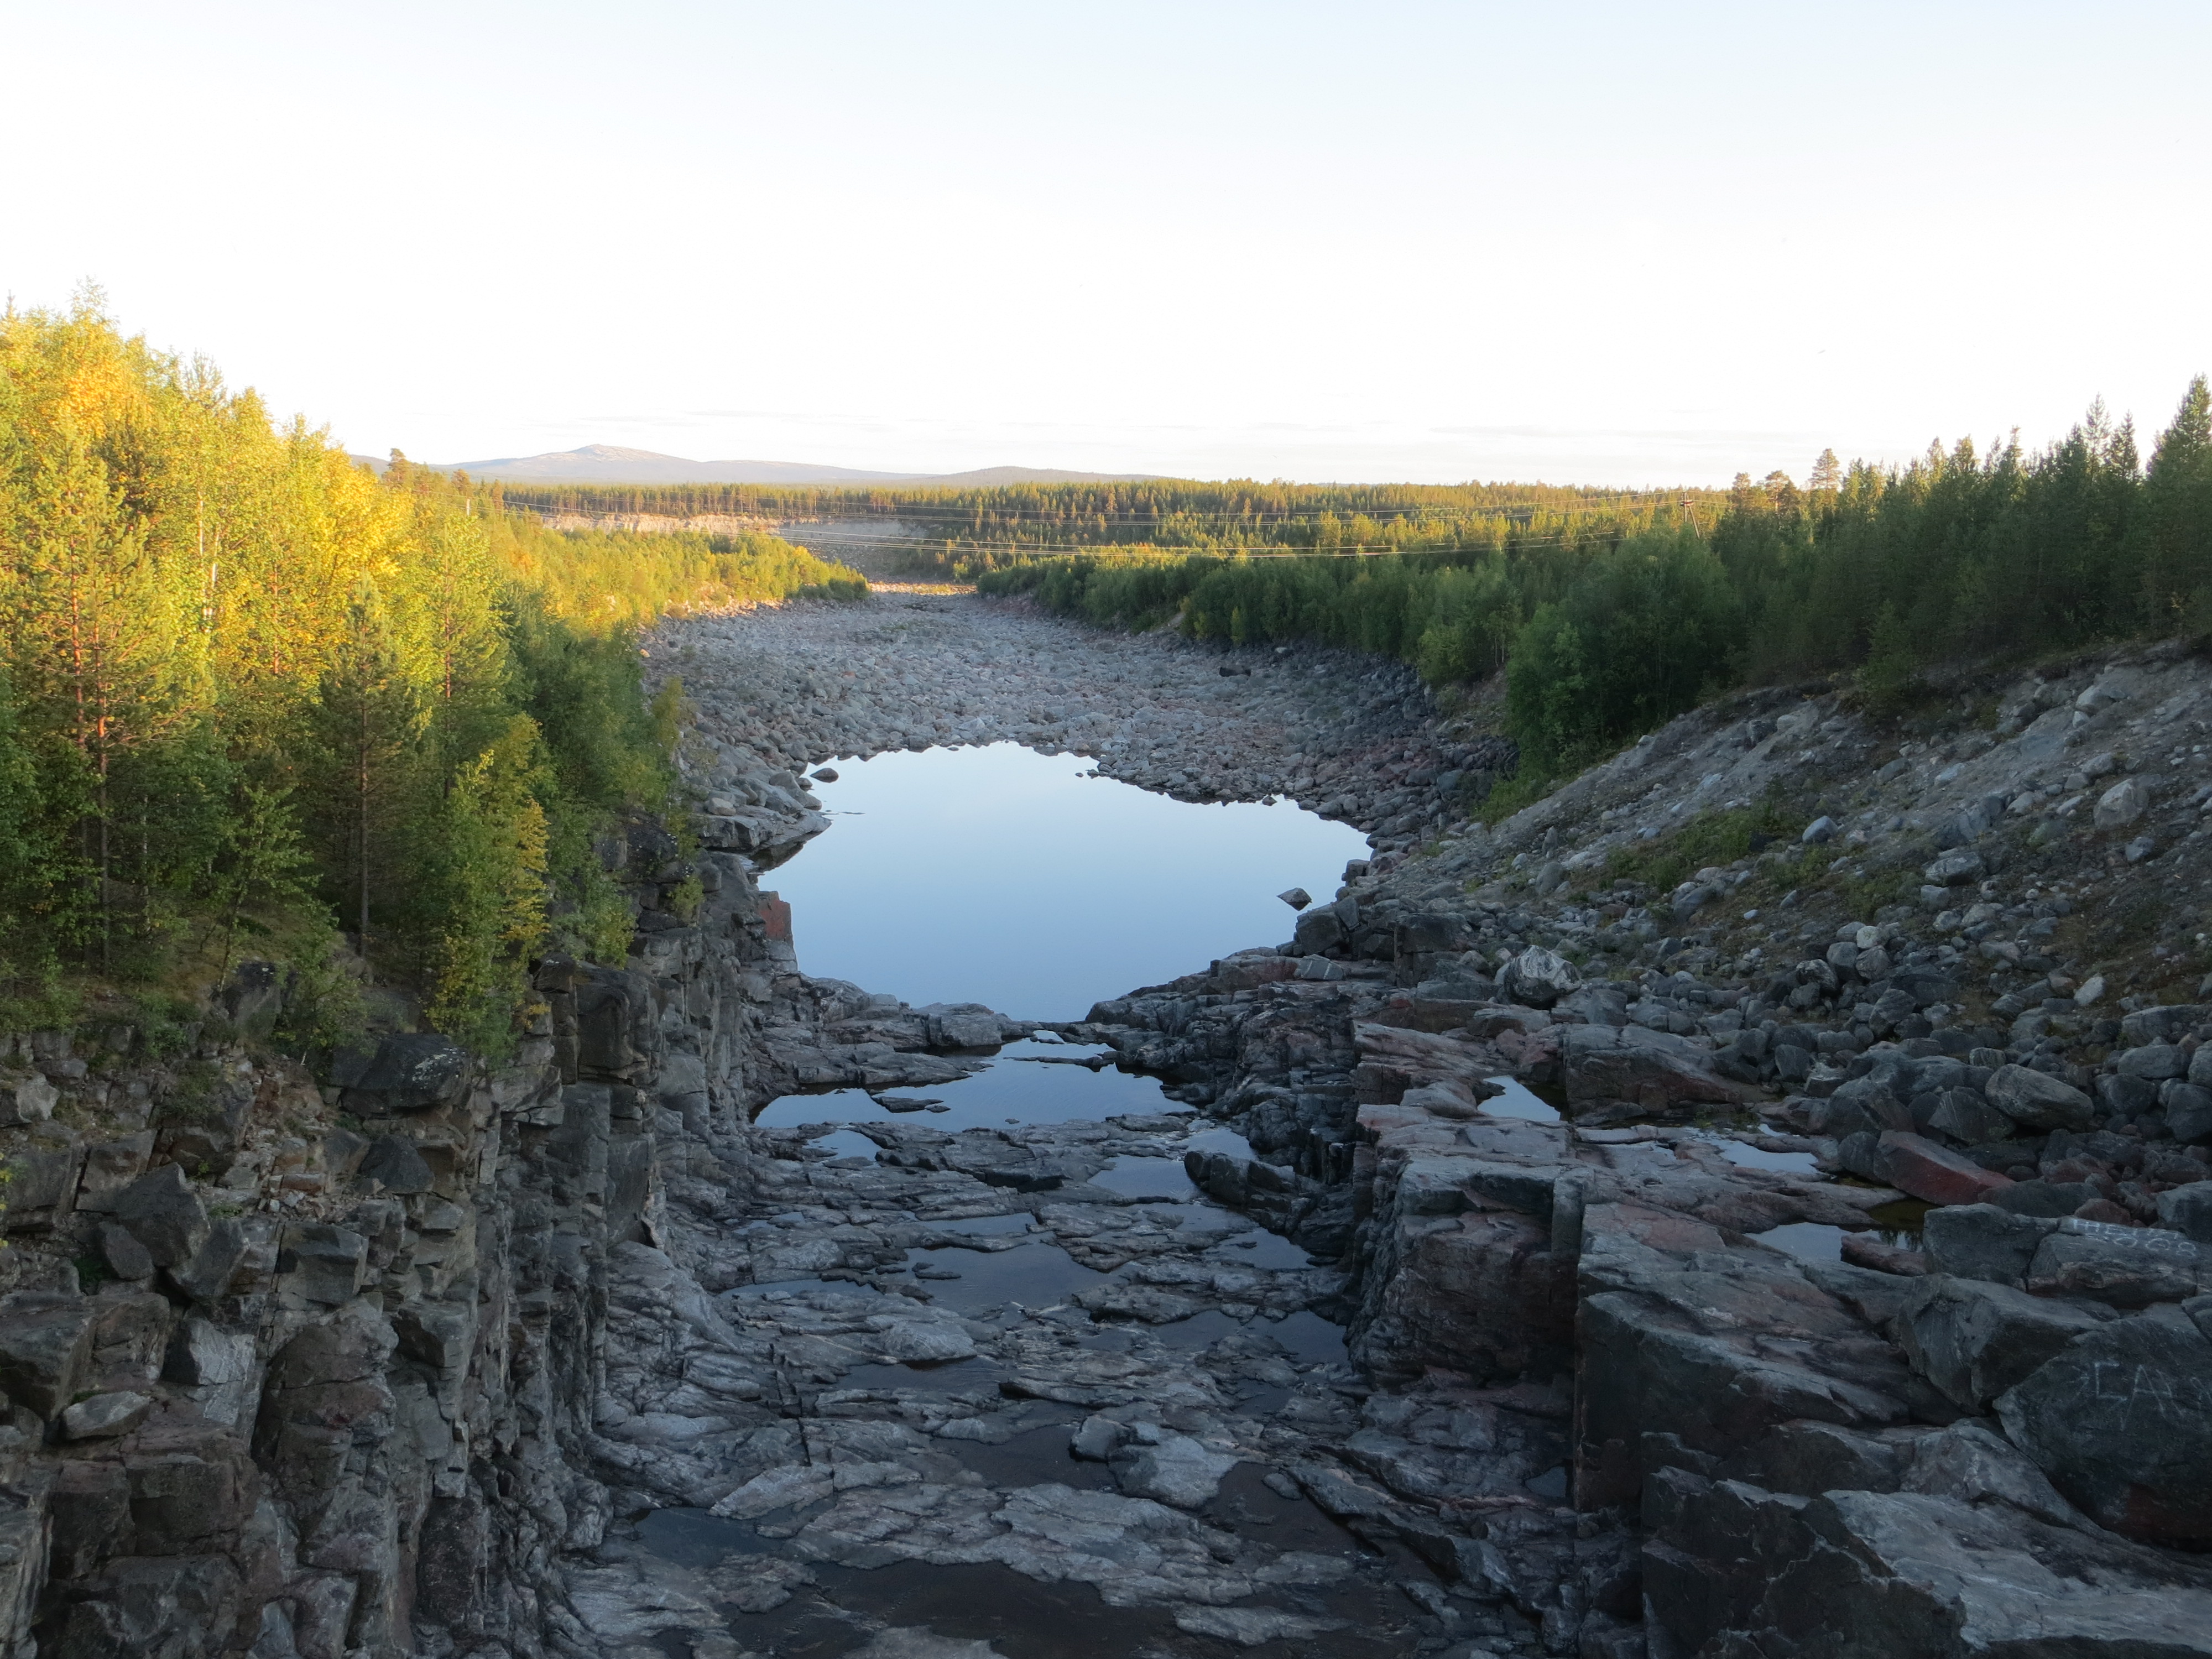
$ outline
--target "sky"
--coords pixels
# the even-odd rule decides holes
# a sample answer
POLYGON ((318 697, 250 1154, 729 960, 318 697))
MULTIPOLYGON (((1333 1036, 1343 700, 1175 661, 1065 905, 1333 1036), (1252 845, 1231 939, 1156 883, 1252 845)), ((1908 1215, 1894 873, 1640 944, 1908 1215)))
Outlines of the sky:
POLYGON ((122 326, 220 368, 362 452, 449 462, 609 443, 678 454, 933 471, 1006 464, 1217 477, 1712 484, 1778 467, 1801 478, 1817 453, 1899 460, 1936 439, 2059 436, 2097 396, 2154 432, 2212 357, 2212 182, 2201 117, 2212 9, 2198 3, 1740 5, 1214 3, 701 3, 182 4, 5 2, 0 280, 19 306, 61 306, 89 279, 122 326))

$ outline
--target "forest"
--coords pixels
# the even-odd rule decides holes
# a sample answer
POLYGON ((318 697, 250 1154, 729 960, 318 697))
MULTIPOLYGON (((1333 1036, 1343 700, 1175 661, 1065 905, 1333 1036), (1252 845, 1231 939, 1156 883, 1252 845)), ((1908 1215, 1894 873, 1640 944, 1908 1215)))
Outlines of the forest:
POLYGON ((1901 704, 1944 665, 2039 657, 2124 638, 2212 634, 2212 398, 2198 376, 2144 462, 2131 427, 2096 407, 2065 438, 2032 453, 2014 439, 1982 451, 1965 441, 1900 466, 1842 465, 1825 453, 1801 487, 1783 473, 1738 479, 1711 513, 1703 501, 1672 501, 1488 526, 1448 547, 1336 558, 1142 549, 1016 558, 979 575, 983 592, 1030 594, 1048 607, 1112 626, 1176 625, 1192 636, 1243 643, 1301 637, 1383 653, 1412 664, 1434 686, 1504 672, 1508 726, 1524 754, 1524 787, 1568 772, 1729 686, 1850 673, 1876 703, 1901 704))
POLYGON ((632 917, 596 849, 631 816, 668 804, 680 688, 647 703, 637 629, 669 610, 814 592, 854 598, 860 579, 771 537, 556 535, 468 481, 394 461, 380 480, 303 422, 276 423, 253 393, 230 391, 210 364, 165 356, 118 332, 89 295, 65 313, 9 311, 0 320, 0 991, 19 1011, 58 1006, 88 980, 130 988, 151 1007, 221 979, 245 957, 276 958, 292 976, 286 1035, 302 1047, 337 1040, 358 1019, 363 975, 416 988, 430 1024, 494 1054, 510 1042, 531 954, 560 947, 620 961, 632 917))
POLYGON ((1544 541, 1596 521, 1632 532, 1663 513, 1713 520, 1726 506, 1721 492, 1679 489, 1632 492, 1531 484, 1337 486, 1158 480, 1103 483, 1023 484, 985 489, 829 489, 744 485, 649 486, 507 484, 506 500, 537 512, 801 519, 819 516, 892 519, 907 532, 903 539, 874 544, 899 550, 912 573, 966 580, 1035 557, 1115 548, 1206 552, 1296 550, 1307 553, 1492 550, 1510 542, 1544 541))

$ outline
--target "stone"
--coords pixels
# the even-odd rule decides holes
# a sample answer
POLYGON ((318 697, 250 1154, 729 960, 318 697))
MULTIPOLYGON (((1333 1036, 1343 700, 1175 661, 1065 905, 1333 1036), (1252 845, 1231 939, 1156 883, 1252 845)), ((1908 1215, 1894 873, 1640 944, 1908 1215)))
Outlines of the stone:
POLYGON ((117 1279, 137 1282, 152 1278, 155 1269, 151 1255, 133 1235, 121 1226, 111 1222, 102 1224, 100 1230, 100 1252, 109 1270, 117 1279))
POLYGON ((1990 1193, 2013 1185, 2012 1180, 1917 1134, 1890 1130, 1879 1135, 1880 1160, 1889 1183, 1911 1196, 1941 1206, 1971 1205, 1981 1202, 1990 1193))
POLYGON ((2115 1068, 2121 1076, 2139 1078, 2154 1082, 2183 1077, 2188 1071, 2191 1056, 2172 1043, 2155 1042, 2126 1049, 2115 1057, 2115 1068))
POLYGON ((2202 1247, 2212 1247, 2212 1180, 2195 1182, 2158 1195, 2157 1208, 2160 1225, 2180 1233, 2202 1247))
POLYGON ((1103 1462, 1108 1461, 1129 1436, 1127 1426, 1113 1419, 1094 1415, 1084 1419, 1070 1439, 1070 1454, 1078 1459, 1103 1462))
POLYGON ((2016 1127, 2011 1119, 1990 1105, 1981 1091, 1965 1088, 1942 1090, 1938 1104, 1928 1120, 1928 1127, 1969 1146, 1980 1146, 2011 1138, 2016 1127))
POLYGON ((998 1014, 979 1004, 933 1004, 915 1011, 926 1020, 931 1048, 958 1049, 994 1048, 1005 1041, 1005 1030, 998 1014))
POLYGON ((1188 1633, 1224 1639, 1242 1647, 1254 1647, 1276 1642, 1301 1643, 1346 1627, 1343 1620, 1257 1607, 1230 1607, 1200 1605, 1177 1608, 1174 1616, 1176 1626, 1188 1633))
POLYGON ((1832 840, 1836 833, 1836 826, 1832 817, 1824 815, 1815 818, 1807 824, 1801 833, 1800 842, 1804 846, 1824 844, 1832 840))
POLYGON ((343 1050, 333 1061, 330 1079, 344 1091, 341 1100, 347 1109, 363 1116, 381 1116, 425 1110, 457 1103, 466 1091, 472 1064, 466 1050, 446 1036, 430 1033, 401 1033, 384 1036, 372 1050, 343 1050))
POLYGON ((2208 1279, 2204 1252, 2193 1242, 2166 1231, 2068 1218, 2042 1241, 2027 1272, 2026 1288, 2040 1296, 2082 1297, 2123 1308, 2139 1308, 2160 1301, 2177 1302, 2197 1293, 2208 1279))
POLYGON ((2017 1064, 2008 1064, 1995 1071, 1984 1089, 1988 1102, 2014 1122, 2033 1132, 2044 1133, 2057 1129, 2087 1130, 2094 1121, 2094 1105, 2089 1096, 2059 1079, 2017 1064))
POLYGON ((287 1289, 311 1302, 333 1306, 350 1300, 359 1292, 367 1267, 368 1240, 358 1233, 325 1223, 306 1223, 288 1227, 278 1255, 277 1269, 285 1278, 287 1289))
POLYGON ((59 1098, 58 1088, 41 1074, 33 1073, 20 1076, 0 1075, 0 1127, 48 1121, 59 1098))
POLYGON ((2051 1225, 1986 1203, 1939 1209, 1930 1212, 1923 1222, 1923 1246, 1935 1273, 2022 1288, 2029 1265, 2051 1225))
POLYGON ((61 1415, 62 1437, 71 1441, 118 1437, 138 1427, 149 1413, 153 1402, 149 1395, 131 1391, 120 1391, 91 1395, 64 1408, 61 1415))
POLYGON ((2006 1285, 1939 1274, 1923 1279, 1908 1296, 1897 1320, 1898 1340, 1915 1370, 1949 1399, 1969 1412, 1978 1413, 2081 1335, 2098 1328, 2112 1316, 2102 1309, 2084 1308, 2035 1296, 2006 1285))
POLYGON ((2202 1549, 2212 1544, 2212 1343, 2188 1320, 2175 1314, 2119 1318, 2080 1337, 1996 1401, 1996 1409, 2006 1432, 2073 1504, 2102 1524, 2132 1539, 2176 1547, 2202 1549))
POLYGON ((1531 946, 1507 962, 1498 975, 1498 994, 1506 999, 1531 1007, 1549 1008, 1582 987, 1580 972, 1556 953, 1540 946, 1531 946))
POLYGON ((1218 1492, 1221 1478, 1239 1461, 1232 1455, 1215 1451, 1189 1436, 1162 1431, 1153 1443, 1126 1445, 1112 1455, 1111 1462, 1119 1489, 1129 1496, 1149 1498, 1184 1509, 1199 1508, 1218 1492))
POLYGON ((1358 905, 1349 899, 1310 908, 1299 915, 1294 928, 1294 945, 1301 954, 1320 956, 1343 945, 1357 926, 1358 905))
POLYGON ((2185 1146, 2212 1144, 2212 1091, 2194 1084, 2186 1083, 2171 1086, 2163 1101, 2166 1127, 2175 1140, 2185 1146))
POLYGON ((2130 777, 2112 786, 2100 795, 2093 811, 2093 823, 2098 830, 2113 830, 2130 824, 2141 818, 2151 805, 2149 792, 2140 781, 2130 777))
POLYGON ((1758 1089, 1720 1074, 1714 1053, 1680 1036, 1640 1026, 1579 1025, 1564 1028, 1559 1052, 1562 1079, 1571 1116, 1580 1119, 1606 1108, 1627 1107, 1644 1114, 1671 1112, 1699 1104, 1746 1104, 1763 1097, 1758 1089))
POLYGON ((430 1192, 434 1183, 434 1174, 413 1140, 402 1135, 383 1134, 372 1140, 356 1170, 356 1180, 389 1194, 404 1195, 430 1192))
POLYGON ((2016 1449, 1982 1423, 1969 1420, 1957 1423, 1918 1439, 1899 1486, 1902 1491, 1945 1497, 1976 1505, 1996 1500, 2054 1525, 2076 1525, 2079 1516, 2035 1466, 2016 1449))
POLYGON ((112 1211, 116 1221, 143 1244, 156 1266, 169 1268, 190 1261, 207 1239, 210 1222, 205 1208, 179 1164, 167 1164, 146 1173, 117 1194, 112 1211))
POLYGON ((1942 854, 1925 867, 1923 876, 1929 884, 1941 887, 1960 886, 1980 880, 1987 872, 1987 865, 1980 854, 1969 848, 1962 848, 1942 854))
POLYGON ((1310 896, 1304 888, 1294 886, 1278 895, 1279 898, 1295 911, 1303 911, 1313 902, 1310 896))
POLYGON ((0 1389, 18 1405, 45 1419, 57 1418, 81 1387, 91 1364, 95 1311, 94 1302, 79 1296, 20 1291, 0 1299, 0 1389))
POLYGON ((224 1295, 246 1257, 251 1242, 241 1222, 232 1217, 213 1220, 206 1239, 188 1264, 168 1270, 170 1283, 196 1301, 212 1302, 224 1295))

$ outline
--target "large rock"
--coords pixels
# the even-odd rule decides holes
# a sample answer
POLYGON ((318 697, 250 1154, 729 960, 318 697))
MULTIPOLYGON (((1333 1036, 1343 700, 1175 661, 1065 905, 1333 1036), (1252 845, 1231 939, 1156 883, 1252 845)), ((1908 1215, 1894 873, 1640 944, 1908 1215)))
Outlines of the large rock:
MULTIPOLYGON (((2112 1321, 2078 1338, 1995 1402, 2007 1434, 2075 1505, 2110 1528, 2144 1541, 2194 1549, 2212 1547, 2212 1340, 2177 1310, 2112 1321)), ((2204 1640, 2212 1644, 2212 1607, 2207 1607, 2204 1640)))
POLYGON ((2093 811, 2093 823, 2097 829, 2118 829, 2136 822, 2148 811, 2150 805, 2149 792, 2140 781, 2130 777, 2113 785, 2099 798, 2093 811))
POLYGON ((430 1109, 458 1102, 466 1091, 471 1066, 467 1051, 450 1039, 436 1034, 404 1033, 384 1036, 374 1049, 342 1051, 331 1066, 331 1080, 345 1091, 341 1101, 348 1110, 368 1117, 430 1109))
POLYGON ((1923 1222, 1923 1248, 1936 1273, 2022 1288, 2029 1265, 2052 1224, 1989 1203, 1935 1209, 1923 1222))
POLYGON ((1992 1400, 2024 1379, 2082 1334, 2097 1329, 2112 1316, 2102 1310, 2030 1295, 2003 1285, 1937 1274, 1925 1279, 1909 1294, 1897 1322, 1898 1339, 1914 1368, 1951 1400, 1971 1412, 1984 1412, 1992 1400))
POLYGON ((1723 1077, 1717 1070, 1716 1054, 1686 1038, 1639 1026, 1578 1025, 1564 1028, 1560 1035, 1560 1064, 1571 1117, 1674 1115, 1699 1104, 1747 1104, 1764 1097, 1755 1087, 1723 1077))
MULTIPOLYGON (((1154 1500, 1193 1510, 1210 1500, 1218 1492, 1222 1477, 1237 1462, 1234 1455, 1217 1451, 1188 1436, 1175 1432, 1152 1431, 1151 1443, 1130 1444, 1112 1455, 1112 1463, 1120 1490, 1130 1496, 1154 1500)), ((1141 1425, 1139 1431, 1142 1437, 1150 1425, 1141 1425)))
POLYGON ((1890 1184, 1911 1196, 1940 1206, 1975 1205, 1992 1191, 2013 1185, 2011 1180, 1919 1135, 1892 1130, 1883 1132, 1879 1138, 1879 1157, 1890 1184))
POLYGON ((207 1239, 210 1224, 208 1213, 181 1167, 172 1163, 147 1172, 118 1194, 112 1210, 115 1221, 143 1244, 157 1267, 173 1267, 190 1261, 207 1239))
POLYGON ((2060 1129, 2086 1130, 2093 1124, 2094 1112, 2094 1102, 2087 1093, 2049 1075, 2017 1064, 2008 1064, 1994 1072, 1984 1091, 1989 1102, 2016 1123, 2037 1133, 2060 1129))
POLYGON ((1006 1039, 1005 1025, 997 1013, 981 1004, 931 1004, 915 1012, 925 1019, 931 1047, 939 1048, 975 1048, 996 1047, 1006 1039))
POLYGON ((2086 1297, 2117 1307, 2140 1308, 2159 1302, 2178 1302, 2207 1287, 2207 1265, 2203 1250, 2192 1241, 2168 1231, 2080 1220, 2069 1217, 2042 1241, 2027 1271, 2026 1288, 2038 1295, 2086 1297))
POLYGON ((1668 1470, 1647 1512, 1657 1523, 1644 1553, 1643 1577, 1651 1623, 1666 1640, 1652 1650, 1708 1659, 2154 1659, 2212 1655, 2212 1593, 2188 1567, 2118 1541, 2046 1523, 2004 1500, 1985 1505, 1928 1492, 1836 1490, 1807 1499, 1668 1470))
POLYGON ((1581 988, 1583 981, 1577 970, 1557 953, 1540 946, 1531 946, 1506 963, 1497 977, 1499 994, 1510 1000, 1530 1006, 1547 1009, 1581 988))
POLYGON ((22 1291, 0 1299, 0 1390, 19 1405, 44 1419, 54 1418, 72 1401, 91 1367, 95 1305, 82 1297, 22 1291))

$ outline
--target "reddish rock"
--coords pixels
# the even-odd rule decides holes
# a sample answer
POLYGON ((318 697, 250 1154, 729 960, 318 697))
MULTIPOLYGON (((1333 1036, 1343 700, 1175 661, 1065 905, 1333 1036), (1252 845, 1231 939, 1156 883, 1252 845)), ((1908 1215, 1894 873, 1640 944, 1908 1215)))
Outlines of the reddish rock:
POLYGON ((1910 1195, 1937 1205, 1966 1205, 1984 1201, 1993 1192, 2014 1185, 2011 1180, 1922 1136, 1899 1131, 1885 1131, 1878 1144, 1892 1184, 1910 1195))

